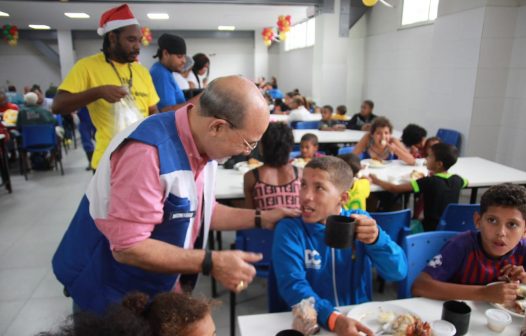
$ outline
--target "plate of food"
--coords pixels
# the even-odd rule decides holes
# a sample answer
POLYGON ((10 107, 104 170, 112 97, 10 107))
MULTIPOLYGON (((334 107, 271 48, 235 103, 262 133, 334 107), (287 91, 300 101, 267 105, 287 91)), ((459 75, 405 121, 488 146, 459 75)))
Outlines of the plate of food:
POLYGON ((429 323, 423 321, 418 315, 407 309, 397 305, 381 302, 369 302, 357 306, 350 311, 347 316, 360 322, 372 330, 375 334, 392 335, 397 336, 416 335, 431 336, 431 328, 429 323))
POLYGON ((426 176, 427 175, 423 172, 417 170, 413 170, 409 175, 409 179, 412 180, 417 180, 426 176))
POLYGON ((234 166, 235 169, 243 173, 244 173, 250 170, 260 167, 263 163, 255 159, 252 158, 247 161, 244 161, 236 163, 234 166))
POLYGON ((388 164, 391 162, 387 160, 371 159, 365 159, 361 161, 362 165, 366 165, 370 168, 383 168, 388 164))
MULTIPOLYGON (((516 317, 523 318, 526 316, 526 284, 520 284, 517 293, 517 299, 515 300, 513 305, 507 305, 496 303, 489 303, 493 306, 499 309, 505 310, 512 315, 516 317)), ((490 286, 498 284, 503 283, 503 281, 497 281, 499 282, 494 282, 487 285, 490 286)))
POLYGON ((299 158, 295 158, 292 162, 292 166, 293 165, 299 168, 304 168, 306 165, 310 160, 310 159, 299 158))

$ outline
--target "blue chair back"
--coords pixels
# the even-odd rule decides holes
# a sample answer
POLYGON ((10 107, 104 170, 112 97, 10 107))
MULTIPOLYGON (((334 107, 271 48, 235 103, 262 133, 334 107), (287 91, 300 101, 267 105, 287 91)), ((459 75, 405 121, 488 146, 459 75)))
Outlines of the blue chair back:
POLYGON ((57 140, 55 130, 55 126, 52 124, 43 124, 39 125, 29 125, 22 127, 21 132, 22 141, 21 148, 27 151, 36 150, 47 150, 56 146, 57 144, 57 140))
POLYGON ((256 269, 256 276, 267 278, 271 263, 273 236, 273 231, 261 229, 249 229, 247 230, 241 230, 236 232, 235 249, 249 252, 260 253, 263 255, 263 259, 254 265, 256 269))
POLYGON ((387 212, 371 213, 371 217, 376 220, 378 226, 389 235, 391 239, 401 246, 403 243, 406 236, 410 233, 411 211, 409 208, 404 210, 391 212, 387 212))
POLYGON ((62 127, 63 127, 63 120, 62 115, 58 114, 54 114, 55 119, 57 120, 57 124, 62 127))
POLYGON ((415 280, 431 259, 438 254, 444 245, 449 239, 458 234, 458 232, 448 231, 434 231, 432 232, 425 232, 407 236, 404 241, 403 248, 407 257, 408 267, 408 274, 406 278, 399 283, 398 292, 398 299, 402 299, 412 297, 411 288, 415 280))
POLYGON ((292 128, 297 129, 318 129, 320 124, 320 122, 318 121, 299 121, 297 122, 293 122, 292 124, 292 128))
POLYGON ((471 230, 472 231, 477 231, 474 221, 473 216, 475 212, 480 212, 480 204, 449 204, 442 215, 436 230, 447 231, 455 231, 459 232, 471 230))
POLYGON ((291 151, 289 155, 289 159, 291 159, 291 160, 301 155, 301 153, 298 149, 298 151, 291 151))
POLYGON ((356 146, 347 146, 338 149, 338 155, 341 155, 348 154, 352 153, 355 147, 356 146))
POLYGON ((460 150, 461 140, 461 133, 457 131, 449 129, 445 129, 441 128, 437 132, 436 136, 441 139, 442 142, 451 145, 455 146, 456 148, 460 150))

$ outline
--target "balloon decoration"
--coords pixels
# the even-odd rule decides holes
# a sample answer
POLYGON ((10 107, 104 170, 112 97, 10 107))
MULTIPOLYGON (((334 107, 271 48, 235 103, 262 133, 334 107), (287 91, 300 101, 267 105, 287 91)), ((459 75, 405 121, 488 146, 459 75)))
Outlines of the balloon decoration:
POLYGON ((7 42, 10 46, 16 47, 19 36, 19 34, 17 26, 7 24, 2 26, 2 39, 7 42))
POLYGON ((142 27, 141 31, 143 36, 142 41, 143 46, 147 46, 151 43, 153 38, 151 32, 150 28, 146 27, 142 27))
POLYGON ((377 0, 362 0, 363 4, 366 6, 371 7, 375 5, 379 1, 377 0))
POLYGON ((289 15, 286 16, 282 15, 278 17, 278 19, 277 23, 280 41, 284 41, 286 38, 287 34, 290 30, 291 22, 291 16, 289 15))
POLYGON ((268 27, 262 30, 262 34, 264 43, 268 48, 272 43, 273 38, 274 40, 274 32, 272 28, 268 27))

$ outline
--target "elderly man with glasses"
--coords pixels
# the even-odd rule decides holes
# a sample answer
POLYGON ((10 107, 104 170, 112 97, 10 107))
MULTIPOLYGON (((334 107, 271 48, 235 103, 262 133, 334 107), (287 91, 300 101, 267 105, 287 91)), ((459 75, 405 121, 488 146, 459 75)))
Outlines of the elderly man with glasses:
POLYGON ((154 115, 130 127, 116 136, 108 148, 53 259, 53 270, 78 308, 101 313, 112 303, 119 302, 127 292, 138 290, 152 295, 159 292, 174 290, 191 290, 195 285, 199 273, 212 276, 230 290, 239 292, 247 287, 255 275, 255 268, 250 264, 261 260, 261 255, 235 251, 206 251, 206 238, 209 230, 238 230, 259 227, 271 229, 281 217, 298 215, 298 211, 286 209, 259 211, 232 208, 216 203, 214 196, 214 180, 217 161, 239 154, 249 155, 268 126, 269 116, 265 100, 255 85, 247 79, 237 76, 215 79, 203 93, 196 105, 187 105, 177 111, 154 115))

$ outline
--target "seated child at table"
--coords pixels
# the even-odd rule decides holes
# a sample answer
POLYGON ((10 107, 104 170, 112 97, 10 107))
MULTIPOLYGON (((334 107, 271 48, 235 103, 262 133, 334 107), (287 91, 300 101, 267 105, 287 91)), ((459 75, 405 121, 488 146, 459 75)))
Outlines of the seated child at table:
POLYGON ((431 148, 434 144, 441 143, 441 139, 435 136, 436 137, 431 137, 426 139, 425 143, 424 148, 425 157, 429 156, 431 152, 431 148))
POLYGON ((311 160, 304 169, 301 185, 300 198, 302 217, 282 219, 276 226, 272 254, 273 268, 280 297, 289 308, 306 298, 313 297, 319 323, 340 336, 354 334, 361 330, 372 336, 371 331, 358 322, 339 313, 337 307, 370 301, 371 279, 371 265, 374 264, 380 275, 388 281, 400 281, 407 275, 407 263, 403 250, 384 233, 366 211, 358 210, 343 210, 342 206, 348 202, 348 190, 352 186, 353 176, 351 168, 340 158, 328 156, 311 160), (325 244, 325 224, 328 216, 340 214, 354 218, 357 223, 354 248, 340 249, 333 249, 325 244))
POLYGON ((355 147, 353 153, 359 156, 363 153, 372 159, 380 161, 392 160, 396 157, 408 164, 412 165, 416 162, 414 158, 400 141, 392 136, 392 132, 393 128, 391 123, 386 117, 377 117, 372 123, 370 131, 365 134, 355 147))
POLYGON ((339 158, 343 159, 350 167, 353 173, 353 183, 352 187, 348 190, 349 198, 348 202, 342 206, 346 210, 352 210, 357 209, 366 210, 366 201, 370 194, 371 188, 370 182, 367 178, 359 177, 359 173, 362 169, 361 163, 359 157, 352 153, 348 154, 340 155, 339 158))
POLYGON ((345 105, 340 105, 336 107, 336 112, 333 116, 332 114, 332 119, 339 121, 345 121, 349 120, 348 116, 346 115, 347 113, 347 109, 345 105))
POLYGON ((332 118, 333 114, 333 109, 331 105, 326 105, 322 107, 321 111, 322 119, 321 118, 319 129, 323 131, 327 131, 342 130, 342 132, 345 128, 345 126, 338 121, 332 118))
POLYGON ((245 206, 252 209, 269 210, 280 207, 299 209, 299 195, 301 174, 301 170, 294 166, 289 161, 289 156, 294 144, 294 138, 292 130, 289 126, 284 123, 270 123, 267 129, 263 135, 259 144, 259 148, 263 165, 244 174, 244 182, 245 206))
POLYGON ((461 233, 448 241, 438 255, 434 257, 415 281, 412 290, 414 295, 441 300, 474 300, 509 304, 513 305, 517 296, 518 282, 526 283, 526 242, 525 238, 526 230, 526 188, 517 185, 507 184, 501 184, 490 188, 482 196, 480 204, 480 213, 474 214, 474 219, 478 232, 470 231, 461 233), (500 280, 504 282, 493 286, 486 287, 486 285, 500 280))
POLYGON ((300 143, 300 155, 298 158, 302 159, 306 162, 310 161, 311 159, 326 156, 323 154, 318 152, 319 146, 318 139, 316 135, 311 133, 307 133, 302 136, 300 143))
POLYGON ((57 333, 45 332, 38 334, 38 336, 141 336, 216 336, 216 327, 211 315, 211 303, 204 300, 193 298, 186 294, 171 292, 157 294, 152 300, 145 293, 135 292, 125 296, 121 303, 111 306, 103 316, 99 316, 90 312, 82 311, 71 316, 57 333))
POLYGON ((415 124, 408 124, 404 129, 401 138, 402 143, 404 144, 414 158, 424 158, 428 155, 425 152, 425 146, 427 131, 423 128, 415 124))
POLYGON ((449 203, 458 203, 461 189, 467 187, 468 181, 460 176, 448 173, 448 170, 457 162, 458 152, 454 146, 442 143, 438 143, 431 147, 431 154, 427 157, 426 164, 429 171, 429 176, 411 180, 410 182, 399 184, 394 184, 380 179, 375 175, 371 173, 370 177, 373 183, 378 185, 387 191, 395 193, 415 192, 423 195, 424 203, 424 210, 422 224, 425 231, 430 231, 435 230, 442 214, 449 203))

